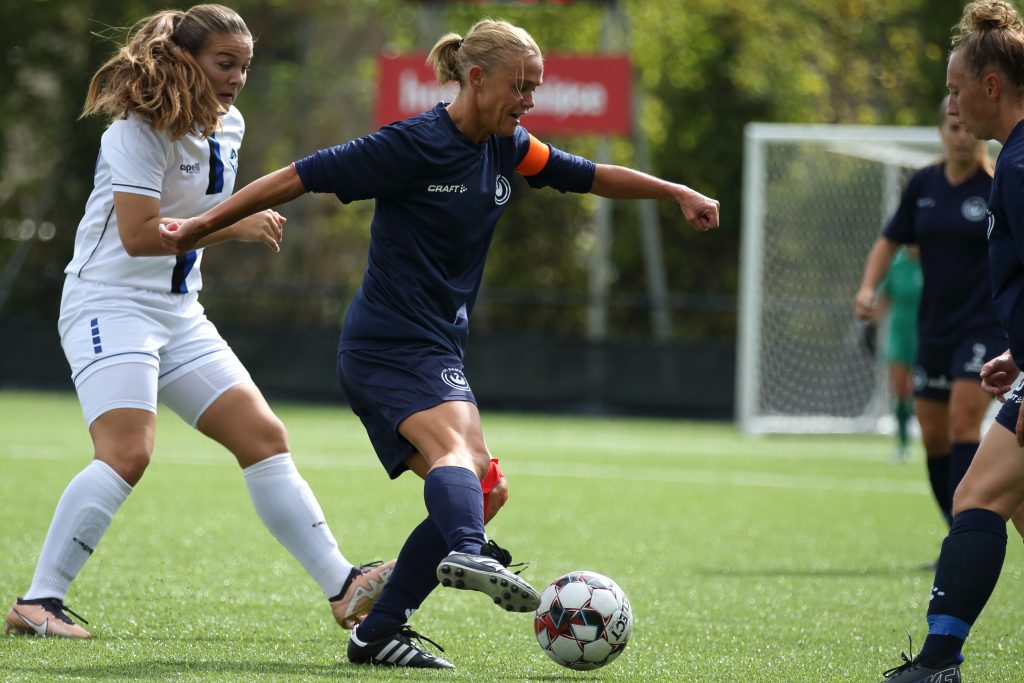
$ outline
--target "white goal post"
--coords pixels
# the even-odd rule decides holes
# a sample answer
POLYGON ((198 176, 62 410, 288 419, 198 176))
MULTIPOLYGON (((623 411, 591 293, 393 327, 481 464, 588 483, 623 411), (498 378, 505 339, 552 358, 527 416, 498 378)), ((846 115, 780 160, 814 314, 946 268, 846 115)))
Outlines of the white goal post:
POLYGON ((911 171, 941 158, 942 150, 937 127, 911 127, 750 123, 745 130, 742 233, 736 383, 736 418, 746 434, 771 433, 876 432, 889 414, 888 388, 882 360, 869 354, 862 341, 862 326, 852 314, 852 298, 859 284, 867 252, 898 203, 903 184, 911 171))

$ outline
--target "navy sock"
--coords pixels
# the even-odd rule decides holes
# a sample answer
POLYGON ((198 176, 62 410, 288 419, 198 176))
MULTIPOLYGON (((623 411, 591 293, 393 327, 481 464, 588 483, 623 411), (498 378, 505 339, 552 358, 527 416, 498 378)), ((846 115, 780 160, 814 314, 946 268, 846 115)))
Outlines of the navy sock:
POLYGON ((982 509, 972 509, 957 514, 950 531, 942 546, 928 610, 929 632, 920 654, 921 661, 940 665, 952 661, 961 661, 960 652, 971 627, 990 597, 999 577, 1004 559, 1007 539, 1006 523, 997 513, 982 509))
POLYGON ((902 398, 904 399, 898 399, 895 408, 895 415, 897 423, 898 435, 898 443, 901 448, 907 448, 909 444, 908 423, 913 414, 913 405, 911 399, 902 398))
POLYGON ((979 446, 979 442, 966 442, 964 443, 954 443, 951 448, 949 464, 949 483, 950 501, 954 492, 968 469, 979 446))
POLYGON ((446 466, 433 468, 425 478, 424 498, 430 519, 434 522, 444 538, 450 551, 477 554, 486 542, 483 517, 482 491, 479 479, 471 470, 455 466, 446 466))
POLYGON ((936 501, 948 525, 952 523, 952 502, 949 485, 950 456, 946 454, 936 456, 929 453, 926 460, 931 487, 936 501))
POLYGON ((427 518, 413 530, 400 552, 393 572, 380 596, 362 624, 358 626, 358 638, 365 642, 375 640, 396 630, 403 625, 437 585, 436 567, 447 554, 448 546, 433 521, 427 518))

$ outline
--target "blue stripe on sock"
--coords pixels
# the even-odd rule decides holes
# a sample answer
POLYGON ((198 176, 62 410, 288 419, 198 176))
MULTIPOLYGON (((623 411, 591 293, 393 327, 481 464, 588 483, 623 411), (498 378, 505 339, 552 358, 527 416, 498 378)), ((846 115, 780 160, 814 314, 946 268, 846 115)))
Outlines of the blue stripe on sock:
POLYGON ((926 616, 929 627, 928 634, 953 636, 962 640, 966 640, 971 627, 968 623, 958 618, 948 615, 936 614, 926 616))

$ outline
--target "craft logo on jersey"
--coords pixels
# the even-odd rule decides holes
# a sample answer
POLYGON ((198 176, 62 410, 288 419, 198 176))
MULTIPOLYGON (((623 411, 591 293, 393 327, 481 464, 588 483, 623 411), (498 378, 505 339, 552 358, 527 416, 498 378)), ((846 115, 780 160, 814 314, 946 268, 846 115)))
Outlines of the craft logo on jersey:
POLYGON ((201 169, 201 165, 198 161, 194 163, 180 164, 180 171, 187 175, 196 175, 200 173, 201 169))
POLYGON ((499 174, 496 179, 495 200, 495 205, 504 205, 510 197, 511 193, 511 187, 509 181, 503 176, 499 174))
POLYGON ((468 188, 463 184, 454 184, 450 185, 438 184, 430 184, 427 189, 428 192, 437 193, 456 193, 461 194, 467 192, 468 188))
POLYGON ((978 222, 984 219, 988 210, 987 203, 984 198, 978 196, 974 196, 965 200, 961 207, 962 216, 967 220, 973 222, 978 222))
POLYGON ((457 390, 469 391, 469 384, 463 372, 460 368, 447 368, 442 371, 441 376, 442 380, 449 386, 457 390))

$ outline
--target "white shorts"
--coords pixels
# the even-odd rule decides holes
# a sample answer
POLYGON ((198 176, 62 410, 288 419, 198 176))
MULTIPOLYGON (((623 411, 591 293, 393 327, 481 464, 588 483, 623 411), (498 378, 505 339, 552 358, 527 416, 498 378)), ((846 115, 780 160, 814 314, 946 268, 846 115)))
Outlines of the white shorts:
POLYGON ((229 388, 252 380, 248 373, 206 316, 196 294, 173 294, 87 281, 68 274, 64 285, 58 329, 87 424, 113 408, 137 408, 155 412, 158 398, 193 426, 213 401, 229 388))

